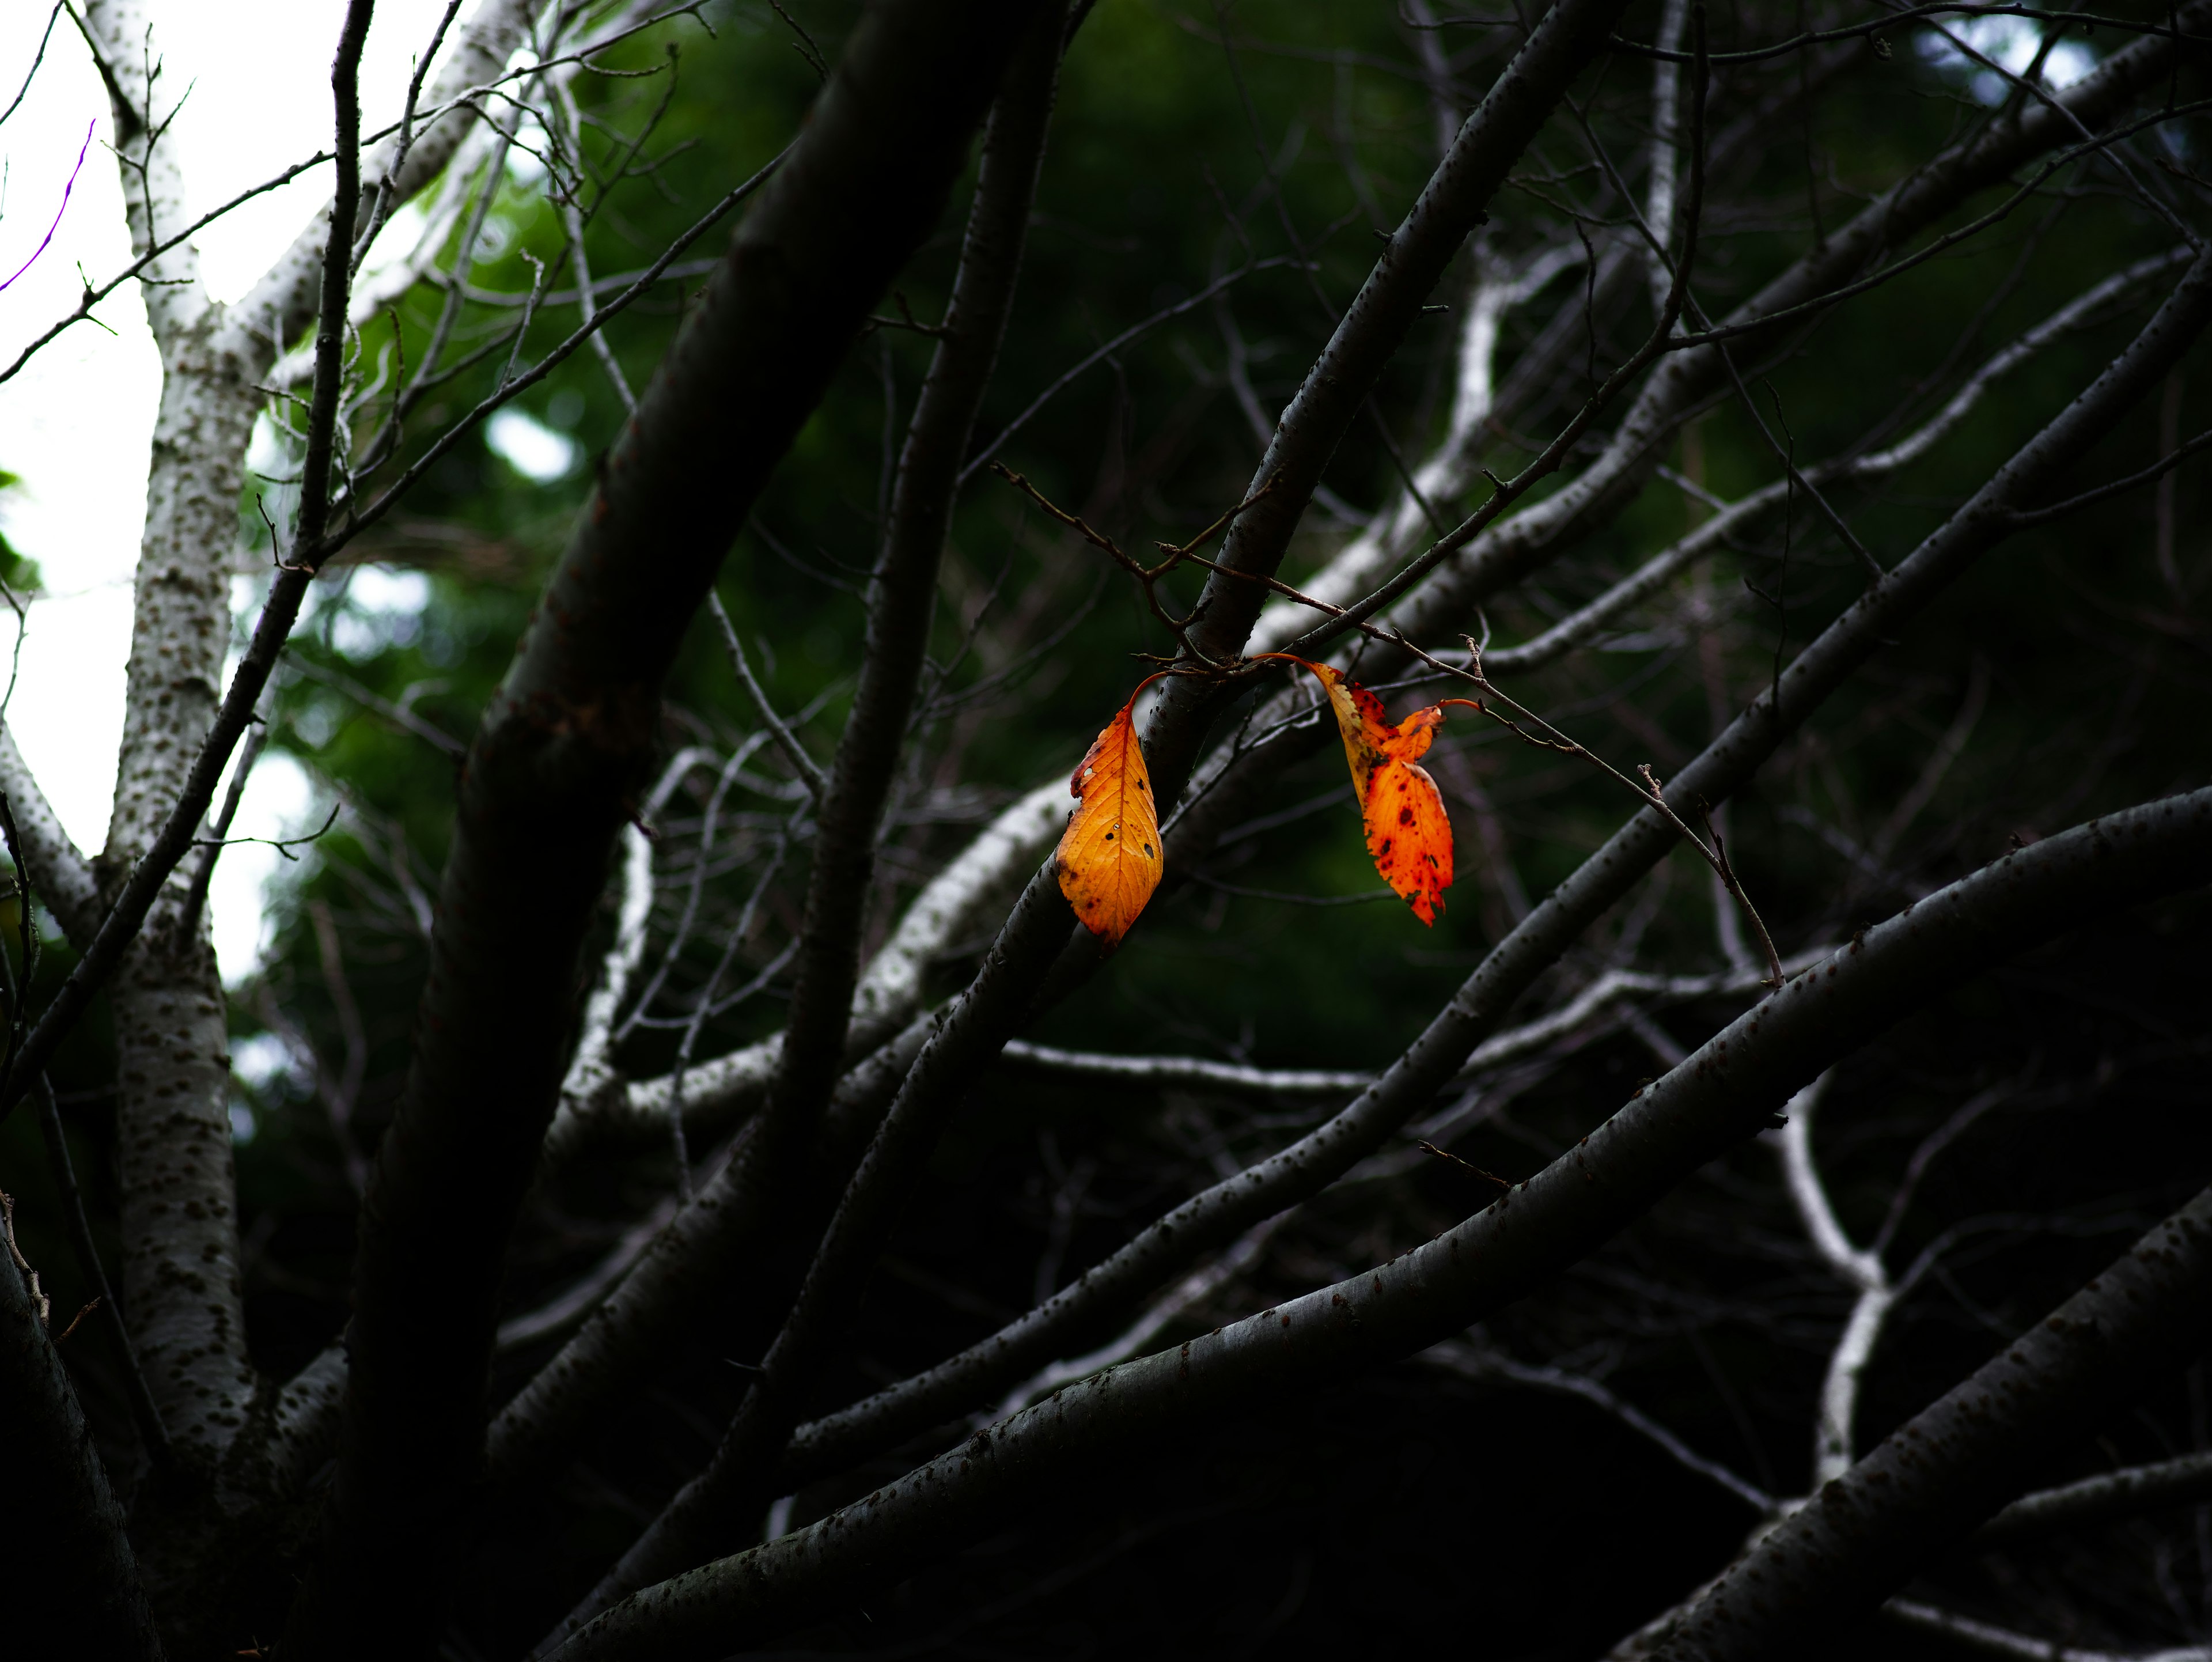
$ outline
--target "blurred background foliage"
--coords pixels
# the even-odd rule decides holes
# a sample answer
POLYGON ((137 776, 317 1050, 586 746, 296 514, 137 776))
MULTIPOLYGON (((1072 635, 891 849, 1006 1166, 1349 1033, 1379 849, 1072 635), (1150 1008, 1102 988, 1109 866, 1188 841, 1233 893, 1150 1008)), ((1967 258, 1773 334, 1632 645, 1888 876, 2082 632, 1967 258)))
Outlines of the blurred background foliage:
MULTIPOLYGON (((977 459, 1000 456, 1055 501, 1134 550, 1209 523, 1252 479, 1264 435, 1433 166, 1436 121, 1412 14, 1347 0, 1106 1, 1085 21, 1067 61, 1019 291, 977 459)), ((354 1171, 372 1156, 404 1068, 457 759, 624 414, 608 373, 587 350, 433 468, 322 587, 270 719, 272 746, 342 813, 273 886, 261 964, 231 989, 249 1310, 258 1361, 287 1373, 331 1340, 345 1319, 354 1171), (349 1068, 350 1126, 334 1126, 326 1095, 349 1068)), ((2155 492, 2015 536, 1887 646, 1731 806, 1728 830, 1750 890, 1786 954, 1887 914, 2002 851, 2095 814, 2202 781, 2207 638, 2200 468, 2185 467, 2167 508, 2184 594, 2160 577, 2155 492), (1972 727, 1956 759, 1880 861, 1865 855, 1962 719, 1972 727)), ((1426 932, 1379 890, 1340 761, 1318 754, 1281 782, 1206 874, 1237 888, 1377 904, 1295 904, 1198 883, 1164 893, 1106 972, 1030 1036, 1269 1064, 1380 1067, 1428 1020, 1487 947, 1601 842, 1632 806, 1620 788, 1455 712, 1431 758, 1458 830, 1460 881, 1426 932)), ((1545 1464, 1612 1474, 1579 1516, 1641 1565, 1571 1620, 1608 1639, 1746 1520, 1608 1425, 1547 1401, 1514 1419, 1474 1387, 1362 1386, 1431 1470, 1346 1407, 1288 1410, 1277 1434, 1244 1428, 1180 1511, 1114 1510, 882 1613, 905 1640, 1028 1587, 1003 1654, 1072 1654, 1059 1629, 1125 1632, 1139 1609, 1092 1593, 1037 1592, 1048 1554, 1120 1553, 1139 1582, 1172 1580, 1177 1542, 1217 1539, 1224 1510, 1335 1519, 1224 1570, 1225 1592, 1159 1594, 1164 1614, 1258 1643, 1291 1583, 1291 1606, 1358 1629, 1364 1547, 1316 1544, 1344 1516, 1441 1518, 1545 1464), (1245 1466, 1265 1466, 1268 1435, 1318 1437, 1333 1452, 1304 1501, 1286 1503, 1245 1466), (1680 1538, 1648 1545, 1649 1505, 1674 1507, 1680 1538), (1503 1445, 1463 1440, 1471 1414, 1505 1426, 1503 1445)), ((1139 594, 987 471, 963 491, 945 557, 933 655, 878 879, 873 941, 902 900, 1014 797, 1062 773, 1166 648, 1139 594)), ((980 1089, 834 1388, 896 1377, 1018 1310, 1224 1161, 1280 1139, 1246 1107, 1188 1094, 1067 1087, 1003 1068, 980 1089)), ((2037 1046, 2051 1080, 2135 1069, 2124 1130, 2094 1089, 2040 1126, 2000 1192, 1956 1202, 2063 1212, 2165 1176, 2119 1157, 2130 1145, 2191 1159, 2201 959, 2185 912, 2039 960, 1902 1033, 1846 1076, 1844 1097, 1880 1102, 1838 1154, 1839 1189, 1873 1191, 1955 1094, 2021 1068, 2037 1046)), ((774 702, 826 763, 861 654, 861 587, 903 421, 943 310, 960 239, 965 188, 860 340, 726 563, 722 594, 774 702)), ((1965 368, 2172 232, 2090 172, 1957 249, 1820 318, 1746 377, 1801 466, 1929 413, 1965 368)), ((1989 114, 1966 76, 1899 34, 1792 66, 1749 66, 1717 78, 1712 206, 1695 271, 1698 298, 1715 315, 1751 293, 1869 198, 1989 114)), ((1573 655, 1505 689, 1613 761, 1671 773, 1864 585, 1858 562, 1802 500, 1573 655)), ((595 274, 644 269, 705 205, 788 141, 818 83, 808 51, 765 5, 717 0, 580 81, 586 174, 615 169, 647 137, 589 222, 595 274)), ((568 1488, 570 1505, 507 1521, 465 1625, 489 1653, 562 1607, 578 1578, 696 1466, 765 1336, 720 1331, 702 1312, 701 1357, 612 1429, 568 1488)), ((1647 1403, 1699 1445, 1800 1483, 1827 1306, 1742 1324, 1528 1318, 1559 1346, 1595 1321, 1648 1385, 1647 1403)), ((2155 283, 2000 383, 1956 435, 1878 488, 1831 497, 1886 563, 1893 563, 2085 384, 2156 303, 2155 283)), ((1443 431, 1475 244, 1347 438, 1285 575, 1318 568, 1443 431)), ((1588 336, 1492 422, 1485 466, 1522 464, 1650 328, 1641 277, 1606 297, 1567 267, 1505 319, 1499 381, 1546 328, 1588 336)), ((513 156, 459 313, 456 355, 492 339, 538 281, 550 290, 529 327, 526 356, 576 326, 533 128, 513 156)), ((788 843, 725 986, 768 968, 799 923, 805 806, 772 749, 720 808, 725 856, 709 865, 709 915, 726 924, 788 843)), ((670 1184, 665 1150, 619 1153, 564 1172, 534 1199, 512 1305, 526 1307, 585 1268, 670 1184)), ((1647 1041, 1618 1030, 1553 1061, 1464 1148, 1468 1160, 1512 1176, 1658 1070, 1647 1041)), ((1468 623, 1502 645, 1532 636, 1696 522, 1705 510, 1663 479, 1607 528, 1468 623)), ((1771 1190, 1720 1169, 1705 1194, 1578 1276, 1752 1288, 1764 1269, 1719 1269, 1717 1236, 1791 1233, 1771 1190)), ((1462 1172, 1416 1171, 1379 1217, 1340 1195, 1267 1271, 1288 1291, 1343 1261, 1397 1251, 1483 1202, 1462 1172)), ((1500 199, 1480 247, 1509 258, 1560 235, 1576 201, 1592 239, 1619 240, 1626 223, 1566 122, 1555 122, 1500 199)), ((1679 854, 1569 959, 1577 975, 1619 946, 1641 967, 1722 967, 1704 868, 1679 854)), ((667 744, 726 753, 757 725, 708 619, 667 686, 667 744)), ((1669 466, 1722 497, 1777 477, 1774 454, 1732 396, 1686 431, 1669 466)), ((95 1024, 73 1041, 58 1080, 104 1239, 112 1249, 103 1084, 110 1054, 95 1024)), ((1963 1269, 1960 1298, 2033 1308, 2116 1245, 2111 1230, 1963 1269)), ((722 233, 711 233, 610 332, 630 383, 641 388, 672 338, 722 233)), ((2086 464, 2077 489, 2193 430, 2205 382, 2193 356, 2086 464)), ((1617 56, 1577 92, 1595 131, 1626 167, 1642 156, 1649 66, 1617 56)), ((1508 1604, 1583 1552, 1531 1501, 1529 1533, 1462 1592, 1508 1604)), ((1870 1436, 1971 1366, 1986 1336, 1953 1310, 1957 1334, 1887 1377, 1870 1436)), ((393 324, 418 350, 448 295, 428 283, 360 332, 364 374, 392 351, 393 324)), ((1498 22, 1439 32, 1471 97, 1519 38, 1498 22)), ((409 422, 416 447, 492 388, 502 350, 450 381, 409 422)), ((711 1056, 775 1030, 782 983, 714 1019, 698 1053, 711 1056)), ((27 1183, 26 1245, 79 1298, 48 1201, 27 1183)), ((673 846, 699 832, 712 767, 690 773, 656 826, 673 846)), ((71 1340, 97 1413, 121 1424, 101 1332, 71 1340)), ((619 1058, 636 1077, 668 1065, 676 1027, 641 1028, 619 1058)), ((854 9, 830 0, 789 7, 831 57, 854 9)), ((1716 6, 1713 41, 1768 39, 1769 9, 1716 6)), ((1691 1045, 1738 1007, 1723 1001, 1666 1012, 1661 1025, 1691 1045)), ((1581 1642, 1505 1617, 1490 1654, 1581 1642)), ((1435 1588, 1396 1603, 1410 1635, 1449 1629, 1435 1588)), ((723 935, 695 934, 670 989, 696 988, 723 935)), ((11 1171, 34 1166, 28 1115, 0 1130, 11 1171)), ((933 967, 941 993, 963 981, 988 939, 933 967)), ((2185 168, 2199 121, 2169 126, 2171 159, 2185 168)))

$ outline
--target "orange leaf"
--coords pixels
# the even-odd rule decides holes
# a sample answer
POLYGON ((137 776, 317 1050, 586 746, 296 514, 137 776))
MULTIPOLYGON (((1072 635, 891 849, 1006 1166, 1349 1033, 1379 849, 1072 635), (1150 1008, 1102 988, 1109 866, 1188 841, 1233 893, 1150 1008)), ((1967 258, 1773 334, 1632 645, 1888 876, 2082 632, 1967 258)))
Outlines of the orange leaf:
POLYGON ((1094 741, 1071 779, 1071 794, 1079 798, 1056 851, 1059 885, 1082 923, 1112 949, 1126 934, 1158 886, 1163 870, 1157 813, 1149 776, 1133 723, 1134 695, 1094 741))
POLYGON ((1382 877, 1426 926, 1443 910, 1443 894, 1454 880, 1452 831, 1440 794, 1431 776, 1416 763, 1428 750, 1444 716, 1439 705, 1419 709, 1395 726, 1389 724, 1381 699, 1328 666, 1297 659, 1320 680, 1340 725, 1351 772, 1362 811, 1368 849, 1382 877))

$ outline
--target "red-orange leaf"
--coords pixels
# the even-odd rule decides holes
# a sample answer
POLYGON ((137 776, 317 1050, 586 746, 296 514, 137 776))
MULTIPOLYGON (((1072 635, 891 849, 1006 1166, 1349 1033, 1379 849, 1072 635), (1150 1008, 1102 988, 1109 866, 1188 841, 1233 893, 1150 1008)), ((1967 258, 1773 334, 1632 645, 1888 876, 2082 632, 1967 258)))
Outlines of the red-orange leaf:
POLYGON ((1071 794, 1079 798, 1058 847, 1056 862, 1060 886, 1083 924, 1113 948, 1136 920, 1160 882, 1162 862, 1157 813, 1149 777, 1133 722, 1134 696, 1091 746, 1071 780, 1071 794))
POLYGON ((1432 926, 1454 877, 1452 831, 1437 785, 1417 760, 1427 752, 1443 718, 1441 708, 1433 705, 1416 711, 1395 726, 1389 724, 1381 699, 1328 666, 1297 659, 1321 681, 1340 726, 1362 813, 1368 849, 1382 877, 1425 925, 1432 926))

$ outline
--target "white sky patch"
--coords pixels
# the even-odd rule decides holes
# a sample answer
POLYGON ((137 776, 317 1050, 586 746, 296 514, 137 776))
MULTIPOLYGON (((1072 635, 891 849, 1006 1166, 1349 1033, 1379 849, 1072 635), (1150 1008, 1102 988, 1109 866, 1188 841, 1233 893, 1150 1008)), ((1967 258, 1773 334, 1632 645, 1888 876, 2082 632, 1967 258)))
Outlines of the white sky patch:
MULTIPOLYGON (((2014 76, 2024 76, 2034 63, 2045 39, 2041 29, 2031 20, 2008 15, 1948 20, 1942 26, 1960 43, 2014 76)), ((1978 63, 1942 31, 1931 27, 1917 34, 1917 49, 1923 58, 1938 68, 1961 76, 1972 96, 1983 106, 1994 107, 2002 103, 2014 88, 2003 76, 1978 63)), ((2070 40, 2058 41, 2045 59, 2040 74, 2043 85, 2060 90, 2087 76, 2096 66, 2097 59, 2086 44, 2070 40)))
MULTIPOLYGON (((281 851, 264 842, 239 842, 223 849, 210 884, 209 908, 218 964, 225 985, 237 985, 258 968, 267 946, 270 924, 263 897, 268 886, 288 864, 281 851)), ((329 808, 305 770, 293 757, 271 750, 263 754, 252 772, 229 834, 232 838, 258 837, 273 840, 310 834, 319 826, 329 808)), ((313 858, 311 845, 290 850, 296 860, 313 858)))
MULTIPOLYGON (((128 284, 0 386, 0 467, 24 481, 0 496, 0 531, 40 567, 46 590, 33 606, 19 684, 5 715, 26 758, 73 839, 88 854, 104 844, 122 727, 134 567, 143 527, 150 440, 160 390, 160 365, 136 285, 128 284)), ((300 0, 255 9, 169 0, 152 8, 166 97, 191 89, 169 131, 183 167, 193 218, 332 143, 330 65, 345 0, 300 0)), ((50 247, 0 297, 0 367, 76 307, 85 278, 100 283, 131 263, 106 94, 82 40, 64 17, 51 35, 43 66, 0 137, 8 186, 0 207, 0 278, 16 269, 45 237, 89 122, 94 139, 50 247)), ((331 186, 327 164, 246 204, 194 236, 209 293, 226 303, 245 295, 312 218, 331 186)), ((415 64, 444 9, 443 0, 380 0, 360 79, 365 131, 398 119, 415 64)), ((274 850, 247 844, 224 851, 209 903, 226 980, 245 973, 262 941, 261 882, 282 861, 274 850)), ((269 757, 250 781, 237 832, 289 835, 310 793, 297 765, 269 757)), ((0 31, 0 100, 12 96, 31 67, 46 8, 17 1, 0 31)), ((387 228, 378 257, 404 253, 420 219, 387 228)), ((0 607, 0 650, 13 650, 16 624, 0 607)))
POLYGON ((550 483, 566 476, 575 463, 579 449, 576 441, 516 408, 507 407, 495 412, 486 422, 486 441, 492 449, 526 478, 538 484, 550 483))
POLYGON ((431 600, 431 582, 425 573, 372 565, 356 568, 346 575, 343 590, 327 590, 317 598, 327 604, 342 592, 345 603, 331 620, 331 644, 341 654, 350 658, 365 658, 394 646, 410 646, 421 634, 422 616, 431 600))

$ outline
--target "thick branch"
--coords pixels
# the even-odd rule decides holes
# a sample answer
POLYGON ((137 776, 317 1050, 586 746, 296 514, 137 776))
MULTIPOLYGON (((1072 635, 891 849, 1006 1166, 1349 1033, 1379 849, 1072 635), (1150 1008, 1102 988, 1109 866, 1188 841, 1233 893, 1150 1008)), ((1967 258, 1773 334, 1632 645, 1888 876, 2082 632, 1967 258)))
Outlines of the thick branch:
POLYGON ((0 728, 0 794, 6 795, 32 869, 27 874, 39 898, 52 913, 70 941, 81 950, 98 928, 100 901, 92 867, 73 843, 21 756, 9 729, 0 728))
POLYGON ((2126 1468, 2023 1496, 1991 1518, 1972 1538, 1974 1547, 2006 1546, 2069 1529, 2100 1524, 2149 1511, 2202 1502, 2212 1497, 2212 1453, 2198 1452, 2151 1464, 2126 1468))
MULTIPOLYGON (((389 210, 410 200, 442 174, 480 118, 479 102, 465 95, 495 81, 527 36, 538 0, 483 0, 456 40, 452 55, 424 97, 425 105, 441 113, 407 137, 404 150, 398 134, 365 158, 352 206, 346 210, 347 226, 374 232, 363 216, 382 195, 389 210)), ((224 325, 229 349, 264 366, 274 360, 315 314, 316 295, 331 220, 327 207, 300 235, 246 297, 232 307, 224 325)), ((347 239, 357 259, 367 245, 355 246, 350 228, 347 239)))

